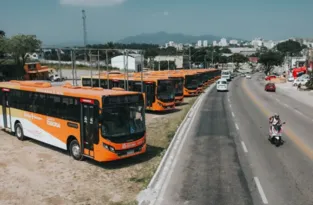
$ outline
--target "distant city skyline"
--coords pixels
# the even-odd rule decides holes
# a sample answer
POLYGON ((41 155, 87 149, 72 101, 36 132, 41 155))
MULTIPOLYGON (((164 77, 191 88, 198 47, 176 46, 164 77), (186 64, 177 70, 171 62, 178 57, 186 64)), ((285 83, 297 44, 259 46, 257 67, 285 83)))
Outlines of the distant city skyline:
POLYGON ((171 33, 180 33, 190 35, 197 35, 210 34, 218 36, 230 36, 250 40, 260 35, 265 39, 279 40, 294 37, 307 38, 313 35, 313 27, 309 26, 311 22, 311 9, 313 5, 313 1, 305 0, 300 0, 295 3, 290 0, 275 0, 275 2, 268 0, 253 2, 246 0, 229 1, 229 2, 199 0, 194 1, 182 0, 178 4, 173 1, 161 0, 154 2, 143 0, 54 0, 46 1, 30 0, 24 1, 14 0, 4 2, 0 8, 0 29, 5 31, 9 37, 19 33, 34 34, 46 44, 83 41, 81 10, 85 8, 87 16, 87 29, 88 33, 87 40, 91 42, 96 41, 100 42, 115 41, 134 35, 164 31, 171 33))

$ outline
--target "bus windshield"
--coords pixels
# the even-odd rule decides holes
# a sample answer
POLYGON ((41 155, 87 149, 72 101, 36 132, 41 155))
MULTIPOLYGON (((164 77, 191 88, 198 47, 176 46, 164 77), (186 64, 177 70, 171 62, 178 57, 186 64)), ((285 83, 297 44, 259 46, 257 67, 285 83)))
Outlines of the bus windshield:
POLYGON ((180 96, 183 95, 183 86, 184 88, 183 82, 183 78, 171 78, 175 83, 175 94, 176 96, 180 96))
MULTIPOLYGON (((102 110, 100 124, 101 122, 101 133, 104 138, 120 137, 137 133, 144 132, 145 130, 144 102, 129 102, 119 103, 115 100, 116 103, 103 104, 103 108, 102 110)), ((114 96, 108 98, 125 98, 125 96, 114 96)))
POLYGON ((185 87, 188 89, 193 90, 198 88, 198 81, 196 76, 194 75, 188 75, 190 76, 186 76, 185 87))
POLYGON ((172 80, 158 80, 157 94, 157 98, 162 101, 165 102, 167 102, 174 101, 175 97, 175 92, 174 85, 172 80))

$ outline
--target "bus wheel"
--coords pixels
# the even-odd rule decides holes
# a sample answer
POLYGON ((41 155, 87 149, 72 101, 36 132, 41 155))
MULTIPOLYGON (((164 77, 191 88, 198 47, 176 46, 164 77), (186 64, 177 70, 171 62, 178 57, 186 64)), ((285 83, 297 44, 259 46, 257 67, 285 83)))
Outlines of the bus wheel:
POLYGON ((82 153, 81 148, 77 140, 75 139, 76 140, 72 140, 69 147, 71 156, 76 160, 80 160, 79 161, 83 159, 83 157, 82 153))
POLYGON ((15 126, 15 134, 18 139, 22 141, 25 140, 25 135, 24 137, 23 129, 21 123, 17 123, 15 126))

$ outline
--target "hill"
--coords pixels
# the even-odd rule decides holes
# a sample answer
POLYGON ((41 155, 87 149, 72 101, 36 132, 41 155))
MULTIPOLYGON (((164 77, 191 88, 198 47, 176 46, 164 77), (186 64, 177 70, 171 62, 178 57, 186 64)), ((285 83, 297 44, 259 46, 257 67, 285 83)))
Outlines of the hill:
MULTIPOLYGON (((142 43, 157 44, 162 45, 170 41, 172 41, 182 43, 194 43, 198 41, 199 40, 208 40, 209 43, 212 43, 214 41, 218 41, 223 37, 212 35, 202 35, 198 36, 188 35, 177 33, 176 33, 156 32, 158 33, 145 33, 133 36, 130 36, 120 40, 117 42, 120 43, 126 44, 133 43, 142 43)), ((226 37, 228 39, 233 39, 242 40, 236 38, 226 37)))

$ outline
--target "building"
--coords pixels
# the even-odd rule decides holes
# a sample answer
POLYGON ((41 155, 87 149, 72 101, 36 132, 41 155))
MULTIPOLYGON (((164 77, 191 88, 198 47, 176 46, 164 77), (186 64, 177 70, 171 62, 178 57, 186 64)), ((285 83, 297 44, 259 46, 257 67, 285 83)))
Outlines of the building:
POLYGON ((228 48, 230 49, 232 53, 238 53, 245 56, 249 56, 256 53, 257 51, 257 49, 255 48, 237 47, 239 48, 228 48))
POLYGON ((124 69, 126 69, 130 72, 140 72, 141 70, 144 66, 144 58, 142 55, 138 54, 129 54, 128 56, 124 55, 114 56, 116 57, 111 58, 111 65, 112 67, 120 69, 120 71, 124 71, 124 69))
POLYGON ((217 41, 213 41, 213 46, 218 46, 218 42, 217 41))
POLYGON ((231 40, 230 39, 229 44, 234 45, 238 45, 238 41, 236 40, 231 40))
POLYGON ((269 49, 275 48, 273 47, 277 44, 276 43, 270 40, 271 41, 265 41, 263 42, 263 46, 269 49))
POLYGON ((184 56, 183 55, 179 56, 157 56, 154 58, 154 62, 167 61, 174 61, 176 65, 177 68, 189 68, 189 59, 188 55, 184 56))
POLYGON ((251 45, 256 48, 257 47, 262 47, 263 45, 263 39, 261 38, 255 38, 255 39, 251 41, 251 45))
POLYGON ((208 42, 209 41, 205 40, 203 42, 203 47, 208 47, 208 42))
POLYGON ((197 47, 202 47, 202 41, 200 40, 198 40, 197 45, 197 47))
POLYGON ((228 46, 227 39, 226 38, 222 38, 219 43, 219 46, 224 47, 228 46))

